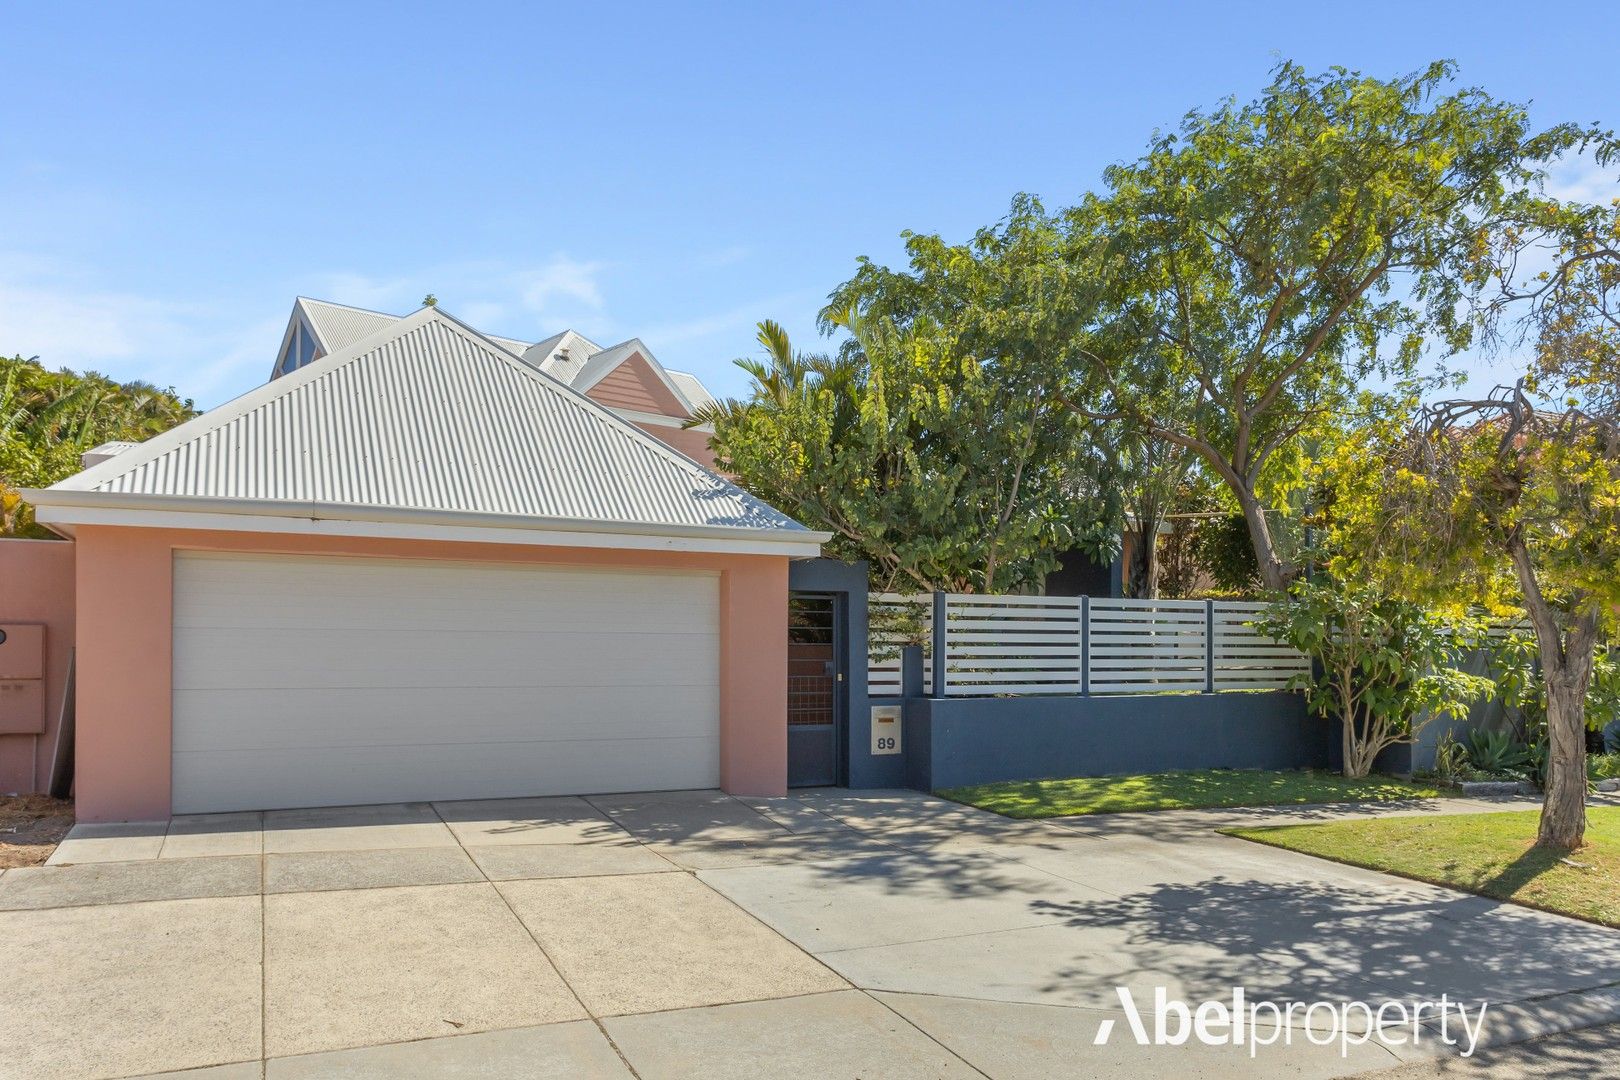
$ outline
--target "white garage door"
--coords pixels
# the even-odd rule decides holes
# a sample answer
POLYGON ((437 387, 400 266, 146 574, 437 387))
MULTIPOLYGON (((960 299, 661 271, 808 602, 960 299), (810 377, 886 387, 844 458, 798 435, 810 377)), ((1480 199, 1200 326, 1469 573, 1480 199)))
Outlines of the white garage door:
POLYGON ((404 801, 714 787, 718 785, 718 576, 707 573, 642 572, 406 560, 180 554, 174 565, 173 808, 177 813, 404 801))

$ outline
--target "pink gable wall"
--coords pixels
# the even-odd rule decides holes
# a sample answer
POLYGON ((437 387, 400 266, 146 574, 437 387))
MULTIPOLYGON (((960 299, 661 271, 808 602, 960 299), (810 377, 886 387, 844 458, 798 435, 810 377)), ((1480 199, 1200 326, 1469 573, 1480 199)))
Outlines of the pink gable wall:
POLYGON ((628 409, 685 419, 689 415, 679 400, 659 378, 640 353, 633 353, 587 391, 587 396, 608 407, 628 409))
POLYGON ((75 632, 75 546, 67 541, 0 539, 0 624, 39 624, 44 626, 44 733, 0 733, 0 793, 44 791, 47 787, 75 632))
POLYGON ((703 569, 720 571, 720 743, 722 788, 735 794, 780 795, 786 791, 787 557, 681 553, 88 526, 78 529, 77 813, 80 821, 146 820, 167 817, 170 811, 171 763, 172 564, 175 550, 332 554, 402 558, 485 559, 494 562, 703 569))

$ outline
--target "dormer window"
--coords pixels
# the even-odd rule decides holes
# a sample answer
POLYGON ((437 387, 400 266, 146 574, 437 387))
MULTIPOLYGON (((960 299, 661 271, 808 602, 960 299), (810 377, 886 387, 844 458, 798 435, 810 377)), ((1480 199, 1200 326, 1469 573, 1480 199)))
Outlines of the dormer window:
POLYGON ((278 376, 288 374, 318 358, 322 354, 313 333, 301 321, 295 323, 281 359, 278 364, 276 370, 278 376))

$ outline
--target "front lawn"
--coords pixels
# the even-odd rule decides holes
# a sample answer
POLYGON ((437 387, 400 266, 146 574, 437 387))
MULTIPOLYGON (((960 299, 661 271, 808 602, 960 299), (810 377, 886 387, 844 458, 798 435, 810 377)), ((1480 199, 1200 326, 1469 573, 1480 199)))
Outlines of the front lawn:
POLYGON ((1293 805, 1356 801, 1382 802, 1437 797, 1441 791, 1431 785, 1417 784, 1386 777, 1348 779, 1339 774, 1316 771, 1211 770, 1137 775, 1005 782, 944 789, 937 795, 1014 818, 1033 818, 1172 809, 1293 805))
POLYGON ((1588 807, 1587 846, 1568 856, 1533 848, 1540 811, 1474 814, 1426 818, 1391 818, 1312 825, 1222 830, 1235 836, 1341 862, 1400 875, 1620 928, 1620 807, 1588 807))

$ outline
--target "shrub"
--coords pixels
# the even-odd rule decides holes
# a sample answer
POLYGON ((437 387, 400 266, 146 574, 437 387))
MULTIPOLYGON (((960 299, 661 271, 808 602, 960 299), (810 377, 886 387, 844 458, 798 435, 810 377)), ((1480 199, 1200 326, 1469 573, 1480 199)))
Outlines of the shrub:
POLYGON ((1511 732, 1476 729, 1468 733, 1465 745, 1469 765, 1477 772, 1491 774, 1502 774, 1524 768, 1530 760, 1526 747, 1515 739, 1511 732))
POLYGON ((1352 777, 1367 776, 1377 755, 1388 746, 1413 742, 1419 729, 1437 718, 1465 718, 1473 704, 1494 689, 1490 679, 1461 670, 1460 661, 1477 643, 1483 628, 1472 621, 1448 619, 1434 610, 1395 598, 1374 586, 1348 583, 1324 574, 1321 579, 1296 582, 1287 597, 1269 606, 1255 625, 1320 661, 1319 673, 1296 677, 1294 684, 1304 689, 1313 713, 1342 720, 1343 774, 1352 777))

